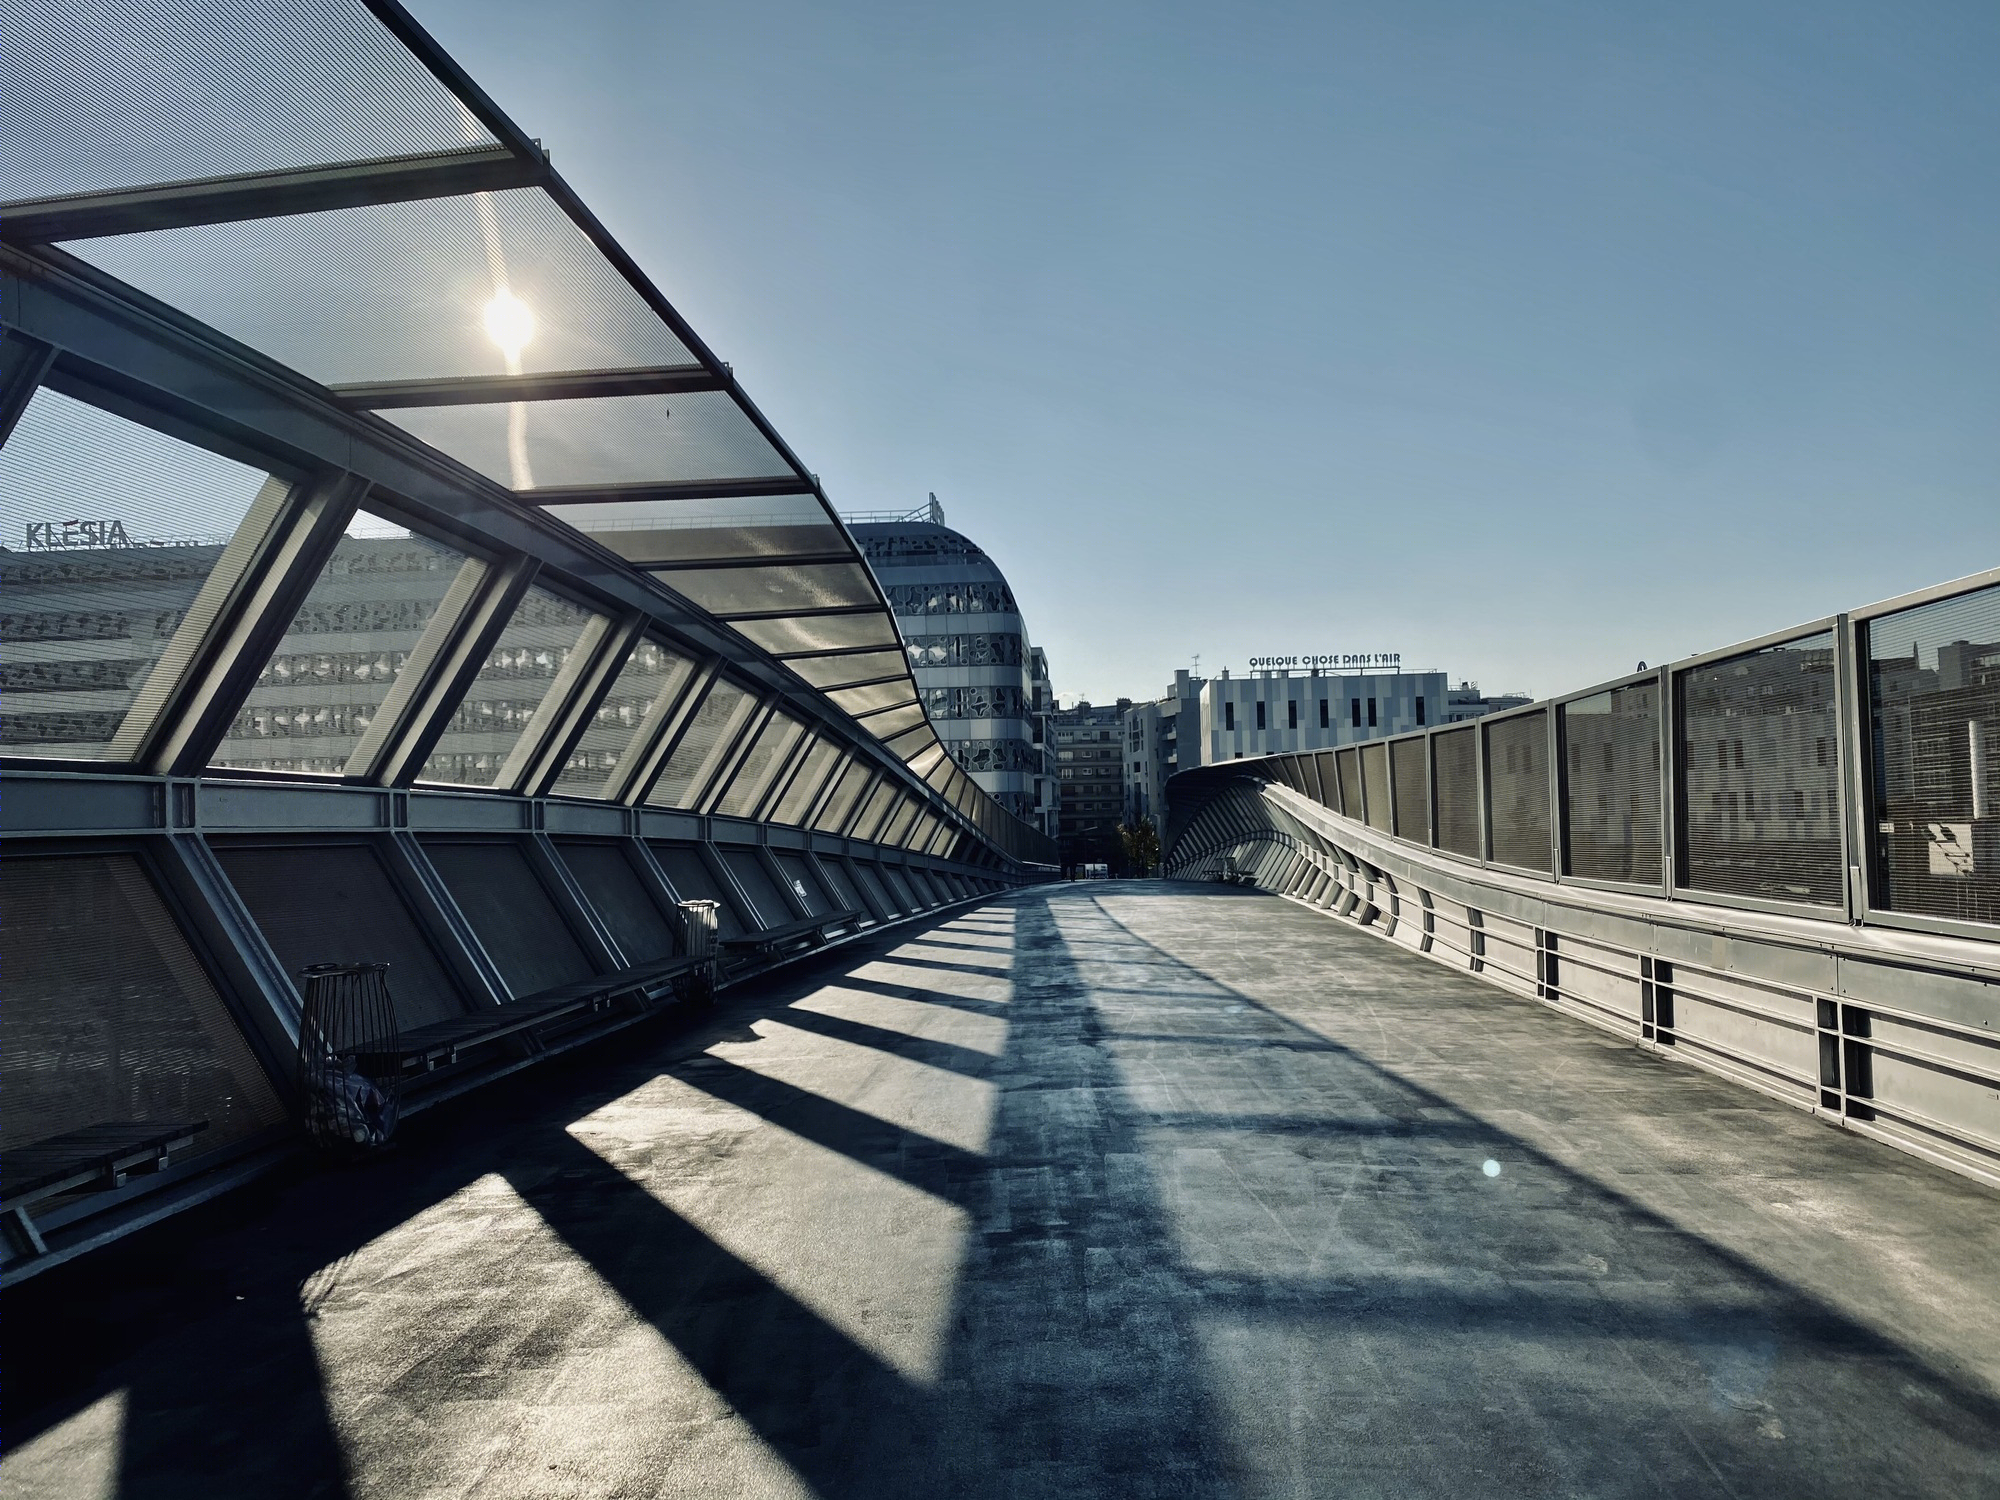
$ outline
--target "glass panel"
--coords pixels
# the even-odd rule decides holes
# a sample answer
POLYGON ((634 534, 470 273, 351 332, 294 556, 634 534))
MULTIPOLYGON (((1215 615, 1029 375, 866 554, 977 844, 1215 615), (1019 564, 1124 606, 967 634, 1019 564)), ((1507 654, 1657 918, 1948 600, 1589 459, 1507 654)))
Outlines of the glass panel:
POLYGON ((1686 855, 1685 884, 1692 889, 1780 900, 1835 904, 1844 898, 1838 798, 1837 719, 1833 638, 1827 633, 1688 670, 1679 676, 1686 855))
MULTIPOLYGON (((507 374, 510 369, 538 372, 692 363, 689 351, 565 213, 537 187, 146 232, 65 245, 83 259, 324 384, 507 374), (510 299, 525 340, 505 347, 489 331, 489 310, 502 295, 510 299)), ((506 440, 509 406, 393 410, 384 415, 449 452, 464 433, 498 431, 499 478, 507 483, 506 440)), ((526 437, 532 450, 544 435, 558 443, 566 423, 530 418, 526 437)), ((692 398, 672 397, 676 419, 692 398)), ((785 473, 783 464, 745 472, 785 473)), ((541 484, 567 482, 537 474, 541 484)), ((660 404, 665 397, 627 398, 660 404)))
POLYGON ((813 826, 816 831, 838 833, 843 829, 854 809, 855 805, 873 774, 872 769, 859 759, 848 763, 838 783, 814 821, 813 826))
POLYGON ((627 483, 663 479, 727 478, 788 473, 789 465, 726 391, 616 397, 597 397, 391 410, 382 414, 421 439, 502 484, 527 493, 537 487, 627 483))
POLYGON ((775 655, 787 656, 874 646, 893 647, 899 640, 893 619, 885 612, 869 614, 824 616, 790 619, 746 620, 733 627, 742 635, 775 655))
POLYGON ((816 610, 874 604, 873 582, 860 564, 772 564, 761 566, 671 570, 658 574, 661 581, 706 610, 724 617, 781 611, 807 613, 816 610))
POLYGON ((1378 742, 1361 747, 1361 762, 1365 793, 1366 823, 1372 828, 1385 832, 1391 831, 1391 816, 1387 746, 1378 742))
POLYGON ((546 513, 590 535, 627 559, 640 564, 775 559, 806 554, 848 551, 846 540, 818 498, 808 493, 791 496, 734 498, 706 500, 638 500, 544 506, 546 513))
POLYGON ((1866 625, 1866 652, 1874 749, 1873 768, 1877 904, 1886 909, 1988 923, 2000 922, 2000 586, 1881 617, 1866 625))
POLYGON ((1424 740, 1420 738, 1395 741, 1391 747, 1392 772, 1396 802, 1396 832, 1399 837, 1421 844, 1429 843, 1429 816, 1426 766, 1427 752, 1424 740))
POLYGON ((1655 884, 1661 879, 1661 727, 1658 684, 1649 682, 1602 692, 1563 706, 1562 728, 1566 760, 1566 873, 1586 878, 1655 884))
POLYGON ((228 571, 211 581, 233 537, 261 535, 284 501, 288 486, 268 475, 43 388, 35 393, 0 455, 0 744, 9 755, 127 759, 138 747, 113 744, 157 666, 165 677, 175 674, 201 633, 201 620, 224 601, 228 571))
POLYGON ((849 831, 849 836, 871 842, 889 813, 898 794, 897 789, 885 779, 876 786, 862 812, 849 831))
POLYGON ((491 787, 595 616, 581 606, 538 587, 529 589, 461 702, 419 777, 421 781, 491 787))
POLYGON ((1547 710, 1540 710, 1487 726, 1487 762, 1492 860, 1522 869, 1548 872, 1551 864, 1549 775, 1547 741, 1547 710))
POLYGON ((463 553, 362 512, 347 529, 211 761, 217 767, 341 774, 466 561, 463 553))
POLYGON ((285 1109, 232 1016, 134 854, 115 852, 36 858, 11 852, 0 866, 0 896, 7 920, 0 927, 0 958, 7 980, 6 1004, 0 1007, 0 1147, 9 1152, 84 1127, 112 1122, 205 1123, 191 1149, 206 1152, 285 1122, 285 1109))
POLYGON ((1435 805, 1434 816, 1437 833, 1437 847, 1477 860, 1482 854, 1474 731, 1471 727, 1437 734, 1433 738, 1435 805))
POLYGON ((785 768, 786 760, 804 733, 803 725, 782 713, 773 713, 740 765, 715 811, 724 816, 747 818, 754 816, 778 773, 785 768))
POLYGON ((911 703, 904 707, 889 709, 862 721, 863 725, 868 731, 886 742, 909 730, 921 727, 927 731, 925 739, 914 742, 910 748, 914 750, 920 745, 935 740, 928 733, 928 723, 920 705, 911 703))
POLYGON ((906 796, 903 802, 885 826, 880 841, 889 844, 900 847, 907 838, 921 810, 920 804, 914 799, 906 796))
POLYGON ((647 799, 651 805, 673 808, 695 807, 709 780, 731 749, 743 724, 757 704, 753 695, 725 679, 716 679, 693 716, 647 799))
POLYGON ((911 703, 916 700, 916 690, 911 679, 906 675, 892 681, 853 688, 828 690, 827 696, 843 710, 857 716, 894 705, 911 703))
POLYGON ((899 674, 907 676, 908 664, 901 650, 896 649, 820 657, 802 657, 789 662, 793 670, 808 683, 823 688, 837 687, 843 684, 867 682, 899 674))
POLYGON ((770 821, 790 826, 802 824, 840 755, 840 748, 833 741, 821 740, 810 749, 773 811, 770 821))
POLYGON ((575 796, 601 796, 613 770, 623 762, 641 728, 672 711, 693 676, 695 663, 651 639, 641 639, 634 647, 581 739, 572 751, 552 790, 575 796))

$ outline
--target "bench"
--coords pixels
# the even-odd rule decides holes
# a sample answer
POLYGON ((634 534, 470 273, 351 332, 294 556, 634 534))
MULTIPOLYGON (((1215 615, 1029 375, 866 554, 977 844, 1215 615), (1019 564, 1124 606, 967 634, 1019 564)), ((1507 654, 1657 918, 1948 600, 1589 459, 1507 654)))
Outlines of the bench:
POLYGON ((718 946, 725 958, 740 961, 772 956, 794 949, 814 947, 826 941, 828 930, 860 922, 864 914, 854 909, 807 918, 763 931, 722 939, 718 946))
POLYGON ((111 1191, 123 1186, 131 1172, 158 1171, 168 1166, 174 1153, 185 1150, 208 1124, 207 1120, 187 1122, 114 1121, 98 1123, 26 1146, 0 1156, 0 1209, 8 1231, 25 1255, 45 1255, 47 1246, 28 1212, 33 1205, 80 1190, 111 1191))
POLYGON ((395 1053, 364 1053, 356 1057, 356 1068, 374 1078, 426 1073, 455 1062, 464 1051, 531 1032, 558 1019, 604 1010, 621 997, 630 997, 643 1006, 655 1001, 664 991, 712 990, 711 963, 708 959, 682 956, 662 959, 539 992, 482 1013, 447 1018, 401 1034, 395 1053))

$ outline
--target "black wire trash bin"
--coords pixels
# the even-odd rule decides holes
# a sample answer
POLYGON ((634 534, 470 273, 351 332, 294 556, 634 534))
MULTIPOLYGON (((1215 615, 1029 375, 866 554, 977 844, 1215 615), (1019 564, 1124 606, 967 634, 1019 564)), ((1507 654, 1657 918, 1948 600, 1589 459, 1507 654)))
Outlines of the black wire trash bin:
POLYGON ((678 902, 682 923, 684 955, 699 962, 678 987, 683 998, 697 1005, 712 1004, 714 997, 720 907, 716 901, 701 899, 678 902))
POLYGON ((298 1067, 306 1131, 318 1146, 341 1151, 367 1151, 386 1145, 399 1119, 402 1069, 400 1029, 387 984, 387 963, 332 964, 313 965, 302 971, 304 1007, 299 1034, 298 1067))

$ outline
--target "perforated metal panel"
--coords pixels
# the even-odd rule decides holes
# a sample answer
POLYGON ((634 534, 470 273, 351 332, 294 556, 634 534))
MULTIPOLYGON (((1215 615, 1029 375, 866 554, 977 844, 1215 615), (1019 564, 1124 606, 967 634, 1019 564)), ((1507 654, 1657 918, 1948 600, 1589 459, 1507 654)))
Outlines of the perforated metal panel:
POLYGON ((295 982, 302 969, 320 963, 388 963, 388 984, 400 1025, 406 1029, 465 1013, 462 994, 393 883, 374 849, 360 844, 296 844, 262 847, 217 843, 216 856, 277 958, 295 982))
POLYGON ((1400 837, 1421 844, 1428 844, 1430 836, 1426 743, 1422 738, 1397 741, 1390 746, 1391 770, 1396 802, 1396 834, 1400 837))
POLYGON ((923 905, 927 908, 943 904, 947 898, 929 876, 929 872, 913 866, 904 868, 902 873, 906 881, 919 897, 923 905))
POLYGON ((648 638, 637 641, 593 717, 590 725, 568 756, 553 789, 558 793, 580 796, 601 795, 612 772, 621 765, 640 729, 672 709, 694 674, 694 662, 648 638))
POLYGON ((1875 904, 1885 909, 1983 923, 2000 922, 2000 587, 1991 587, 1867 621, 1864 642, 1874 752, 1870 759, 1875 835, 1875 904))
POLYGON ((1649 682, 1602 692, 1561 707, 1566 815, 1566 873, 1590 879, 1653 884, 1661 881, 1661 721, 1659 685, 1649 682))
POLYGON ((854 877, 842 861, 831 856, 808 861, 804 856, 794 856, 803 864, 808 864, 822 876, 827 890, 837 908, 861 912, 866 919, 872 920, 874 914, 869 904, 857 889, 854 877))
POLYGON ((738 908, 738 904, 705 865, 695 847, 689 844, 650 841, 649 845, 680 900, 707 899, 719 904, 718 922, 722 936, 742 936, 746 930, 746 917, 738 908))
POLYGON ((876 908, 885 918, 892 918, 902 914, 907 908, 891 894, 878 867, 868 860, 848 859, 846 865, 860 883, 876 908))
POLYGON ((1317 752, 1316 758, 1319 782, 1318 799, 1323 805, 1335 811, 1341 811, 1339 776, 1334 750, 1317 752))
POLYGON ((424 839, 424 850, 514 998, 590 977, 596 972, 517 842, 467 841, 424 839))
POLYGON ((1363 817, 1363 781, 1358 747, 1346 747, 1336 753, 1336 762, 1340 791, 1340 810, 1348 817, 1359 819, 1363 817))
POLYGON ((594 911, 611 933, 628 963, 636 964, 672 955, 679 950, 673 927, 619 844, 571 839, 558 843, 560 854, 594 911))
POLYGON ((1391 832, 1391 816, 1387 746, 1378 742, 1361 746, 1361 767, 1366 796, 1366 820, 1369 826, 1383 832, 1391 832))
POLYGON ((1490 842, 1490 859, 1526 870, 1548 872, 1552 864, 1547 710, 1535 711, 1484 726, 1487 736, 1490 842))
POLYGON ((1474 859, 1482 856, 1475 725, 1438 733, 1433 738, 1435 806, 1433 816, 1437 834, 1437 847, 1474 859))
POLYGON ((793 851, 773 851, 774 857, 786 879, 793 887, 794 893, 814 916, 823 916, 841 908, 841 904, 829 894, 815 872, 810 868, 802 855, 793 851))
POLYGON ((1839 820, 1835 663, 1832 635, 1826 633, 1691 669, 1676 675, 1684 782, 1681 790, 1686 846, 1681 880, 1688 888, 1772 900, 1838 904, 1845 893, 1839 820))
POLYGON ((781 713, 772 713, 732 775, 715 808, 718 815, 751 818, 760 806, 774 779, 805 731, 799 722, 781 713))
POLYGON ((135 855, 121 852, 34 858, 11 851, 0 865, 0 968, 5 969, 6 1001, 0 1008, 0 1149, 11 1150, 90 1125, 115 1121, 208 1122, 193 1149, 208 1152, 283 1121, 284 1109, 261 1065, 135 855))
POLYGON ((753 849, 726 845, 719 848, 720 857, 755 908, 760 926, 770 928, 786 925, 797 918, 773 882, 753 849))
POLYGON ((528 589, 456 708, 419 776, 422 781, 491 787, 552 688, 595 615, 571 601, 539 587, 528 589))
POLYGON ((922 909, 925 904, 919 900, 897 867, 877 861, 876 866, 896 906, 906 913, 913 913, 922 909))

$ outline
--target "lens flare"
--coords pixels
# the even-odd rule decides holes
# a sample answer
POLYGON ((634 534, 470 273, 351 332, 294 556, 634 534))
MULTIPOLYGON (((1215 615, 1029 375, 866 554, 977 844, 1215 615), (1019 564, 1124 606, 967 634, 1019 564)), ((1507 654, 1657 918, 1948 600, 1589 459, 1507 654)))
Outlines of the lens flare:
POLYGON ((503 289, 497 293, 484 309, 484 325, 489 336, 511 362, 518 361, 522 350, 535 336, 535 318, 529 307, 509 291, 503 289))

